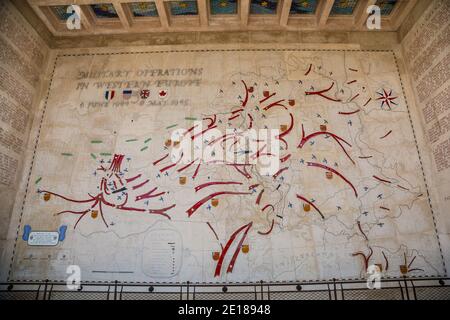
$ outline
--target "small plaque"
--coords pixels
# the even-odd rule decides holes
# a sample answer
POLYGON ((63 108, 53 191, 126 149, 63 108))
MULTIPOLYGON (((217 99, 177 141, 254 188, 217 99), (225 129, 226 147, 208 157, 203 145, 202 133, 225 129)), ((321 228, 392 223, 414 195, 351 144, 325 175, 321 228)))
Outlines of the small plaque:
POLYGON ((59 233, 55 231, 47 231, 49 232, 41 231, 34 231, 29 234, 28 241, 28 245, 33 246, 55 246, 58 244, 59 240, 59 233))

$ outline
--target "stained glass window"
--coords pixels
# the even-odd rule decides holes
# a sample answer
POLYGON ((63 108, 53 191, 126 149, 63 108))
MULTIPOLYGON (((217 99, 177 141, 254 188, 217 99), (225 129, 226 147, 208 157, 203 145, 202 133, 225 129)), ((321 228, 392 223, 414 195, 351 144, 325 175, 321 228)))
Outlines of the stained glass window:
POLYGON ((237 14, 237 0, 210 0, 210 10, 211 14, 215 15, 218 14, 237 14))
POLYGON ((291 6, 290 10, 290 14, 315 14, 318 3, 318 0, 293 0, 291 6))
POLYGON ((92 4, 91 7, 95 14, 98 18, 118 18, 118 16, 113 5, 110 3, 103 3, 101 4, 92 4))
POLYGON ((59 6, 52 6, 50 7, 53 12, 59 20, 63 21, 67 21, 67 19, 73 14, 71 13, 67 13, 67 8, 70 6, 66 5, 63 5, 59 6))
POLYGON ((358 0, 335 0, 331 12, 332 15, 352 15, 356 6, 358 2, 358 0))
POLYGON ((251 0, 250 13, 253 14, 276 14, 277 10, 278 0, 251 0))
POLYGON ((169 2, 170 6, 170 11, 173 16, 192 15, 197 15, 198 13, 197 3, 196 1, 192 1, 186 0, 188 1, 171 1, 169 2))
POLYGON ((135 3, 130 3, 130 9, 134 17, 157 17, 158 13, 155 2, 137 2, 135 3))
POLYGON ((386 16, 390 15, 392 12, 397 2, 397 0, 377 0, 376 5, 380 7, 381 11, 381 15, 386 16))

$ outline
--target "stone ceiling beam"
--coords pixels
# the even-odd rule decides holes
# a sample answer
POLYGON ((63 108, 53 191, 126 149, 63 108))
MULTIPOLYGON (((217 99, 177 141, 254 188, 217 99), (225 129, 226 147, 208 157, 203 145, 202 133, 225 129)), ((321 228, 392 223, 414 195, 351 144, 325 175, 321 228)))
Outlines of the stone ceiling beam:
POLYGON ((326 24, 328 20, 330 14, 334 3, 334 0, 325 0, 321 2, 323 3, 319 9, 318 22, 319 28, 323 28, 326 24))
POLYGON ((292 4, 292 0, 284 0, 282 3, 280 19, 280 25, 284 27, 286 27, 288 23, 289 16, 290 10, 292 4))

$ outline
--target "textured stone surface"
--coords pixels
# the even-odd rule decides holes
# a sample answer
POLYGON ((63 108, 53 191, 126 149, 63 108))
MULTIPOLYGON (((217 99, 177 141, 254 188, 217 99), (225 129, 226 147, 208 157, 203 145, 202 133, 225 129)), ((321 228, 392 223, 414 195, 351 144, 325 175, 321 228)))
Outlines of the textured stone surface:
POLYGON ((448 216, 448 207, 450 203, 450 148, 450 110, 449 106, 450 88, 450 43, 449 39, 450 33, 450 2, 446 0, 431 1, 427 9, 410 30, 403 40, 402 45, 405 60, 412 85, 419 116, 426 131, 427 144, 423 153, 425 154, 424 161, 430 156, 431 163, 430 178, 432 182, 435 212, 437 213, 437 222, 444 255, 446 260, 447 269, 450 265, 450 241, 449 237, 450 223, 448 216))
MULTIPOLYGON (((36 108, 35 98, 40 89, 40 77, 45 66, 48 49, 45 43, 9 1, 1 1, 0 6, 0 66, 0 204, 0 248, 5 248, 10 219, 23 168, 24 156, 32 119, 36 108)), ((0 261, 6 258, 2 250, 0 254, 0 261)), ((0 278, 3 278, 4 271, 0 271, 0 278)))

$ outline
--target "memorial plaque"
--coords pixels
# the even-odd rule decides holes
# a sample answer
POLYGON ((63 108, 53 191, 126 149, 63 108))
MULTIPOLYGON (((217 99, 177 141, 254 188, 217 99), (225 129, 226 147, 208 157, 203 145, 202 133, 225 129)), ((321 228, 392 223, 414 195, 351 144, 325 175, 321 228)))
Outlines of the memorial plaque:
POLYGON ((34 231, 30 233, 28 240, 28 245, 33 246, 54 246, 58 244, 59 234, 58 232, 51 231, 45 232, 47 231, 34 231))

